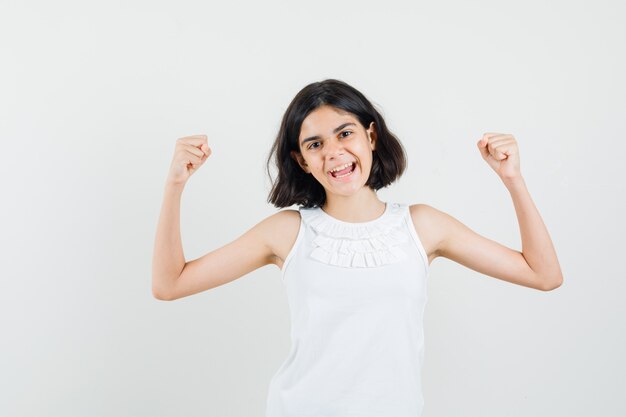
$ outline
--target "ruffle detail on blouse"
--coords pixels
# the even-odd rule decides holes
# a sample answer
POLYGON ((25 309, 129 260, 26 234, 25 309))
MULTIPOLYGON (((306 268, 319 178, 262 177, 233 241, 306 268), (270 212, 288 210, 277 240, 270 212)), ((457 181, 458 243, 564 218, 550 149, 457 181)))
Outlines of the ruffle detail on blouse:
POLYGON ((362 224, 342 222, 329 216, 318 207, 311 209, 303 209, 305 214, 302 219, 317 233, 312 242, 313 249, 309 256, 318 261, 331 265, 343 267, 377 267, 398 262, 406 258, 408 254, 398 246, 409 240, 405 230, 402 207, 399 203, 387 203, 391 205, 380 218, 362 224))

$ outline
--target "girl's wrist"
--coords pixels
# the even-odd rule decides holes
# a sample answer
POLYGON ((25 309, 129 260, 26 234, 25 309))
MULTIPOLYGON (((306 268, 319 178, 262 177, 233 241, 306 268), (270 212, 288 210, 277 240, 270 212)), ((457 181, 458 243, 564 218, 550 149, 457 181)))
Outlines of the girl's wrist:
POLYGON ((164 187, 166 191, 178 192, 182 192, 185 186, 185 183, 180 183, 176 182, 166 181, 164 187))
POLYGON ((503 179, 503 182, 507 189, 509 189, 509 190, 521 187, 525 187, 525 182, 522 176, 521 175, 516 177, 508 178, 503 179))

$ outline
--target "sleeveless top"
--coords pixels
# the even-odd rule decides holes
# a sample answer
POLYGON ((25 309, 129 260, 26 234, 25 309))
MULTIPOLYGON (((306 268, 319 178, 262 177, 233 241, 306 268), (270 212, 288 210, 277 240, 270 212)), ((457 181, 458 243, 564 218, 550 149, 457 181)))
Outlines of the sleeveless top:
POLYGON ((340 221, 319 208, 300 208, 300 228, 295 242, 284 262, 281 272, 281 279, 286 289, 291 317, 291 347, 287 357, 269 382, 265 417, 420 417, 423 406, 421 371, 424 353, 423 332, 423 314, 427 299, 426 280, 429 270, 427 254, 415 230, 407 203, 387 203, 384 213, 375 220, 357 223, 340 221))

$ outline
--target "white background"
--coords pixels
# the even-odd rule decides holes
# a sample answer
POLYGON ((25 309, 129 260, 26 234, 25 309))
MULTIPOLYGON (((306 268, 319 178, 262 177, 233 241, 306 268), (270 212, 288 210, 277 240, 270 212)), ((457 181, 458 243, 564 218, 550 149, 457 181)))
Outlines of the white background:
POLYGON ((297 92, 310 82, 336 77, 361 90, 379 109, 408 152, 408 170, 399 182, 378 192, 383 201, 426 203, 452 215, 482 235, 518 250, 522 249, 516 217, 508 191, 480 155, 475 143, 486 132, 512 133, 519 143, 522 173, 556 247, 565 281, 556 291, 542 292, 482 275, 442 257, 431 266, 425 322, 424 417, 625 416, 626 366, 624 232, 624 163, 626 117, 626 8, 622 1, 488 1, 390 2, 370 1, 161 2, 0 1, 0 177, 1 183, 0 416, 221 416, 263 416, 268 382, 289 350, 289 311, 278 268, 272 264, 210 291, 170 302, 156 300, 151 294, 151 258, 163 187, 177 137, 207 133, 213 154, 188 183, 182 198, 181 229, 187 261, 226 244, 278 209, 266 203, 270 185, 264 163, 286 107, 297 92))

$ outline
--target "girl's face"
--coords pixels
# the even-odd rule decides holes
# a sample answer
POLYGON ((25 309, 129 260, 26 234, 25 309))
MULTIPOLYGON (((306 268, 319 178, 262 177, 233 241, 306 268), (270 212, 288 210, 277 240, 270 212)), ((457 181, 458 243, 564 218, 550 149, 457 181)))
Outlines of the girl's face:
POLYGON ((292 155, 298 162, 304 171, 314 176, 327 192, 343 195, 350 195, 360 190, 366 184, 372 165, 372 152, 375 148, 376 142, 376 134, 373 121, 366 131, 356 117, 350 113, 328 105, 322 105, 312 112, 304 119, 298 140, 300 153, 292 151, 292 155))

